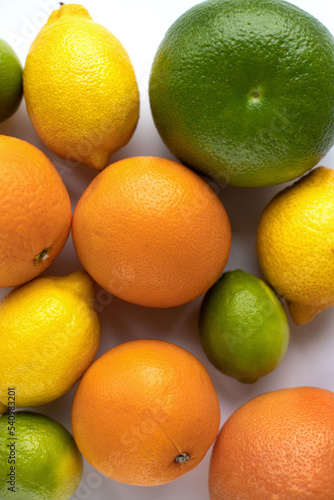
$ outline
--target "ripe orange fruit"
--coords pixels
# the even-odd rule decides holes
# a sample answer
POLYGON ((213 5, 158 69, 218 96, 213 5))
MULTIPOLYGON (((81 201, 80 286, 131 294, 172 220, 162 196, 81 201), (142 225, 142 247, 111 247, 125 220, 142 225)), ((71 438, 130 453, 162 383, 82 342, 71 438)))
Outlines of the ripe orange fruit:
POLYGON ((72 426, 75 440, 84 457, 100 472, 118 481, 129 484, 149 486, 167 483, 183 475, 198 465, 217 436, 220 418, 219 402, 212 382, 204 366, 192 354, 177 346, 167 342, 152 340, 138 340, 122 344, 108 351, 91 366, 82 378, 75 396, 72 412, 72 426))
POLYGON ((116 296, 133 303, 153 307, 167 307, 179 305, 197 298, 212 286, 223 270, 228 259, 231 243, 231 232, 229 220, 224 208, 216 194, 199 176, 180 164, 170 160, 153 157, 134 157, 114 163, 96 177, 81 197, 75 210, 73 221, 73 240, 80 260, 87 271, 101 286, 116 296))
POLYGON ((211 500, 229 500, 233 499, 262 500, 284 499, 295 500, 329 500, 334 498, 334 393, 323 389, 308 387, 299 387, 270 392, 257 397, 240 407, 226 422, 221 430, 214 447, 211 460, 209 483, 211 500))
POLYGON ((51 264, 64 246, 69 234, 71 223, 71 205, 68 193, 57 171, 47 157, 35 147, 24 141, 14 138, 1 135, 0 140, 0 287, 10 287, 20 285, 37 276, 51 264))
POLYGON ((186 165, 214 176, 227 184, 238 186, 261 186, 281 183, 298 177, 316 165, 334 144, 334 95, 333 91, 334 71, 334 39, 328 29, 312 16, 291 3, 280 0, 210 0, 199 3, 180 16, 168 30, 158 49, 152 67, 149 90, 152 114, 159 133, 167 146, 186 165))

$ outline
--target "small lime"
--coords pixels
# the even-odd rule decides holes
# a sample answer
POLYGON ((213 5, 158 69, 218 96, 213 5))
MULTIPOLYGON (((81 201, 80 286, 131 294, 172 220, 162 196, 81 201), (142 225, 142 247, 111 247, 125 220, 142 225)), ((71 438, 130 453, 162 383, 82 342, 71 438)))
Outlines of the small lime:
POLYGON ((14 51, 5 41, 0 39, 0 123, 2 122, 14 114, 20 104, 23 93, 22 74, 23 70, 19 59, 14 51))
POLYGON ((83 465, 82 457, 71 434, 60 424, 49 417, 39 414, 27 412, 17 412, 10 416, 6 414, 0 417, 0 499, 5 500, 68 500, 76 490, 82 477, 83 465))
POLYGON ((222 372, 236 378, 242 382, 251 383, 275 369, 283 358, 288 346, 289 338, 289 330, 287 318, 283 307, 276 295, 262 280, 241 270, 237 270, 224 273, 218 282, 207 292, 202 305, 200 316, 200 336, 203 347, 210 361, 222 372))

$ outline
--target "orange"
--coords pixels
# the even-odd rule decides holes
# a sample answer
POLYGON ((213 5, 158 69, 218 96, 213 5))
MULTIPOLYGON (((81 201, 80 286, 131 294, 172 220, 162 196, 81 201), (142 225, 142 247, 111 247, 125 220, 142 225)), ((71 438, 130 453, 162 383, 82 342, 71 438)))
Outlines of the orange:
POLYGON ((323 389, 308 387, 298 387, 266 393, 251 400, 239 408, 226 422, 221 430, 214 447, 211 460, 209 483, 211 500, 307 500, 333 500, 334 493, 334 393, 323 389))
POLYGON ((10 287, 20 285, 37 276, 51 264, 64 246, 69 234, 71 223, 71 205, 69 196, 60 176, 48 158, 35 147, 24 141, 14 138, 1 135, 0 140, 0 287, 10 287))
POLYGON ((133 303, 153 307, 167 307, 179 305, 197 298, 212 286, 223 270, 228 259, 231 243, 231 232, 229 220, 224 207, 215 193, 200 177, 185 167, 171 160, 153 157, 134 157, 114 163, 96 177, 81 197, 75 210, 73 221, 73 239, 80 261, 97 283, 114 295, 133 303))
POLYGON ((183 475, 198 465, 217 436, 220 418, 219 402, 214 387, 204 366, 192 354, 177 346, 167 342, 152 340, 138 340, 122 344, 110 350, 98 359, 87 371, 81 381, 75 396, 72 412, 72 427, 75 440, 84 457, 99 471, 111 478, 127 484, 149 486, 167 483, 183 475))

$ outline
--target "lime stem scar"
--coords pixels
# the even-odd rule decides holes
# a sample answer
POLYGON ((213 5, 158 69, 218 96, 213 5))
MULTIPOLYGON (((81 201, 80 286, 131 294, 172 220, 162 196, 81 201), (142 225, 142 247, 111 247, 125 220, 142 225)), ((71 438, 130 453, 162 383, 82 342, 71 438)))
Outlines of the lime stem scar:
POLYGON ((253 95, 254 99, 255 98, 259 97, 259 95, 256 91, 253 95))
POLYGON ((34 259, 35 266, 36 266, 42 261, 44 261, 48 259, 49 257, 49 252, 51 249, 52 248, 48 248, 41 251, 34 259))
POLYGON ((177 463, 181 463, 186 462, 191 460, 190 456, 185 452, 183 452, 174 459, 175 462, 177 463))

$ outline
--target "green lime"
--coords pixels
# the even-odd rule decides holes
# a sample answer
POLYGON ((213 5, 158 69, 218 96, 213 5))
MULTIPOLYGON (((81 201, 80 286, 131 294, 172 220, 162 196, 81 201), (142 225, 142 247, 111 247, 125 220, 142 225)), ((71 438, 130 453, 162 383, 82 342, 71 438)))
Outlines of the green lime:
POLYGON ((0 39, 0 123, 10 117, 17 109, 20 103, 23 94, 22 77, 22 67, 19 59, 15 52, 5 41, 0 39))
POLYGON ((334 39, 330 32, 315 18, 295 6, 281 0, 209 0, 194 6, 177 19, 167 32, 156 53, 151 72, 149 89, 152 114, 159 133, 170 150, 187 166, 208 174, 227 184, 238 186, 261 186, 281 183, 296 178, 315 166, 334 144, 334 39))
POLYGON ((63 426, 47 416, 28 412, 14 412, 0 416, 0 498, 4 500, 68 500, 76 490, 82 477, 83 463, 81 455, 72 436, 63 426))
POLYGON ((242 382, 251 383, 275 369, 283 358, 287 349, 289 340, 289 327, 284 308, 275 294, 262 280, 241 270, 237 270, 224 273, 217 283, 207 292, 202 305, 200 315, 200 336, 203 347, 209 359, 217 369, 226 374, 236 378, 242 382))

